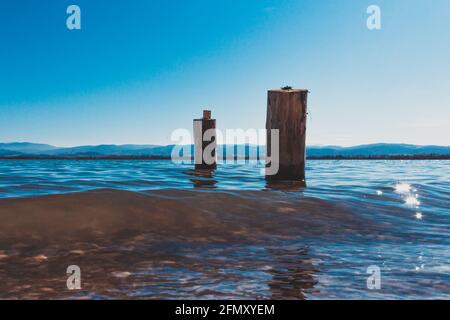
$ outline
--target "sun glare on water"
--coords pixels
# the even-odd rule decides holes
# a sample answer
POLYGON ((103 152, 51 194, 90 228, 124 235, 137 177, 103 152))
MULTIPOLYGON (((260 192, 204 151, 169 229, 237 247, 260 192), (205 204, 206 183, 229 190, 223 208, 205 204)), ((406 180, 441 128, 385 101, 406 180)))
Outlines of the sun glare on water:
POLYGON ((405 198, 405 203, 409 206, 416 206, 416 207, 420 206, 420 202, 417 195, 410 195, 405 198))
POLYGON ((401 195, 403 199, 405 204, 410 207, 416 207, 414 208, 420 207, 421 203, 419 200, 419 195, 416 193, 418 189, 414 189, 409 183, 402 182, 394 185, 394 189, 396 193, 401 195))
POLYGON ((394 186, 395 190, 395 192, 402 194, 408 193, 410 192, 412 188, 410 184, 406 183, 399 183, 394 186))

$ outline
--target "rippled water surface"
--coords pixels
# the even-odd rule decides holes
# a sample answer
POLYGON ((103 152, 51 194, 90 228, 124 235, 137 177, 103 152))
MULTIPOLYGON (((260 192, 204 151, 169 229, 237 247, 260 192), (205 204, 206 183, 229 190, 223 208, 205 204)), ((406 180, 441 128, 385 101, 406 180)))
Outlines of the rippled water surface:
POLYGON ((450 161, 309 161, 307 168, 307 187, 292 183, 267 184, 261 173, 261 166, 256 163, 221 164, 215 172, 196 172, 190 165, 174 164, 169 161, 0 161, 0 213, 3 223, 0 227, 0 298, 220 298, 335 299, 376 298, 387 299, 450 298, 450 161), (65 269, 70 263, 82 267, 84 289, 79 292, 67 291, 65 269), (368 266, 378 266, 381 271, 381 290, 367 289, 368 266), (65 228, 72 228, 74 232, 64 232, 65 228))

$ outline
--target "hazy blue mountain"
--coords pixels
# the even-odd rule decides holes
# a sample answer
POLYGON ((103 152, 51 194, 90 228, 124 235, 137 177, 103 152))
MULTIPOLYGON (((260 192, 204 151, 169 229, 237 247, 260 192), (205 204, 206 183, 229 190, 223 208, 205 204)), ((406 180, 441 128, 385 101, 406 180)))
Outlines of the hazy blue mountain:
POLYGON ((46 144, 42 144, 23 142, 15 142, 13 143, 0 143, 0 149, 2 150, 15 151, 22 153, 39 153, 44 152, 55 149, 56 147, 46 144))
MULTIPOLYGON (((82 156, 99 157, 115 156, 124 157, 130 156, 143 157, 170 157, 174 146, 170 145, 166 146, 150 145, 110 145, 84 146, 65 148, 60 148, 49 145, 28 143, 0 143, 0 156, 4 157, 9 156, 25 155, 34 156, 69 157, 78 157, 82 156)), ((350 157, 387 156, 405 156, 428 155, 450 155, 450 146, 421 146, 406 144, 387 144, 373 144, 350 147, 330 146, 311 146, 307 147, 307 157, 337 157, 335 156, 350 157)), ((260 155, 265 155, 265 146, 248 146, 241 145, 236 147, 238 157, 243 157, 246 153, 255 158, 259 149, 260 155)), ((218 155, 225 155, 229 158, 235 148, 232 144, 219 146, 218 155)), ((191 150, 191 154, 193 154, 193 145, 186 148, 191 150)))
POLYGON ((351 147, 327 146, 311 146, 307 148, 307 156, 321 157, 324 156, 379 156, 418 155, 450 155, 450 147, 440 146, 421 146, 406 144, 371 144, 369 145, 363 145, 351 147))
POLYGON ((107 155, 116 156, 149 155, 152 151, 154 149, 160 148, 160 146, 152 145, 99 145, 97 146, 85 146, 65 148, 58 148, 44 152, 42 153, 46 155, 57 156, 72 156, 77 155, 92 156, 107 155))

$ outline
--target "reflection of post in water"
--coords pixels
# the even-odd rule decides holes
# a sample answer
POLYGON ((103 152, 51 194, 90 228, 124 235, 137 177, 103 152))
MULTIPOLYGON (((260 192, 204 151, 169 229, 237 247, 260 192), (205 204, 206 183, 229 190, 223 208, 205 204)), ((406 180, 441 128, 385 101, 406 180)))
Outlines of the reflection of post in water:
POLYGON ((295 249, 274 249, 270 250, 273 260, 272 269, 268 272, 272 275, 272 279, 268 282, 272 295, 271 299, 280 300, 305 300, 307 291, 313 289, 318 282, 313 275, 319 271, 312 263, 307 248, 295 249))
POLYGON ((212 169, 197 169, 193 170, 189 170, 185 173, 191 176, 190 180, 193 184, 194 189, 195 188, 217 188, 217 180, 214 179, 214 172, 216 172, 212 169))
POLYGON ((306 187, 306 183, 305 181, 301 181, 277 180, 266 179, 266 188, 267 190, 288 191, 294 192, 303 191, 306 187))

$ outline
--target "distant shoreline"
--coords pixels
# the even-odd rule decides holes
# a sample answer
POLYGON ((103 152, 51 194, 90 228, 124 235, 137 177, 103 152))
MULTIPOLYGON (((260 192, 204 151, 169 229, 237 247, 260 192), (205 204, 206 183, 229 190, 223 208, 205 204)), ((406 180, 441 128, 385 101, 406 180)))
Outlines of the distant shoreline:
MULTIPOLYGON (((89 160, 93 161, 98 160, 116 160, 127 161, 134 160, 138 161, 147 160, 151 161, 166 160, 171 160, 171 157, 155 156, 71 156, 28 156, 12 156, 4 157, 0 156, 0 160, 73 160, 89 160)), ((307 160, 450 160, 450 155, 395 155, 391 156, 327 156, 319 157, 315 156, 307 157, 307 160)), ((232 161, 236 160, 240 161, 247 160, 261 160, 265 158, 253 158, 247 159, 240 157, 236 159, 222 159, 218 161, 226 160, 227 161, 232 161)), ((191 159, 180 159, 185 161, 191 159)))

